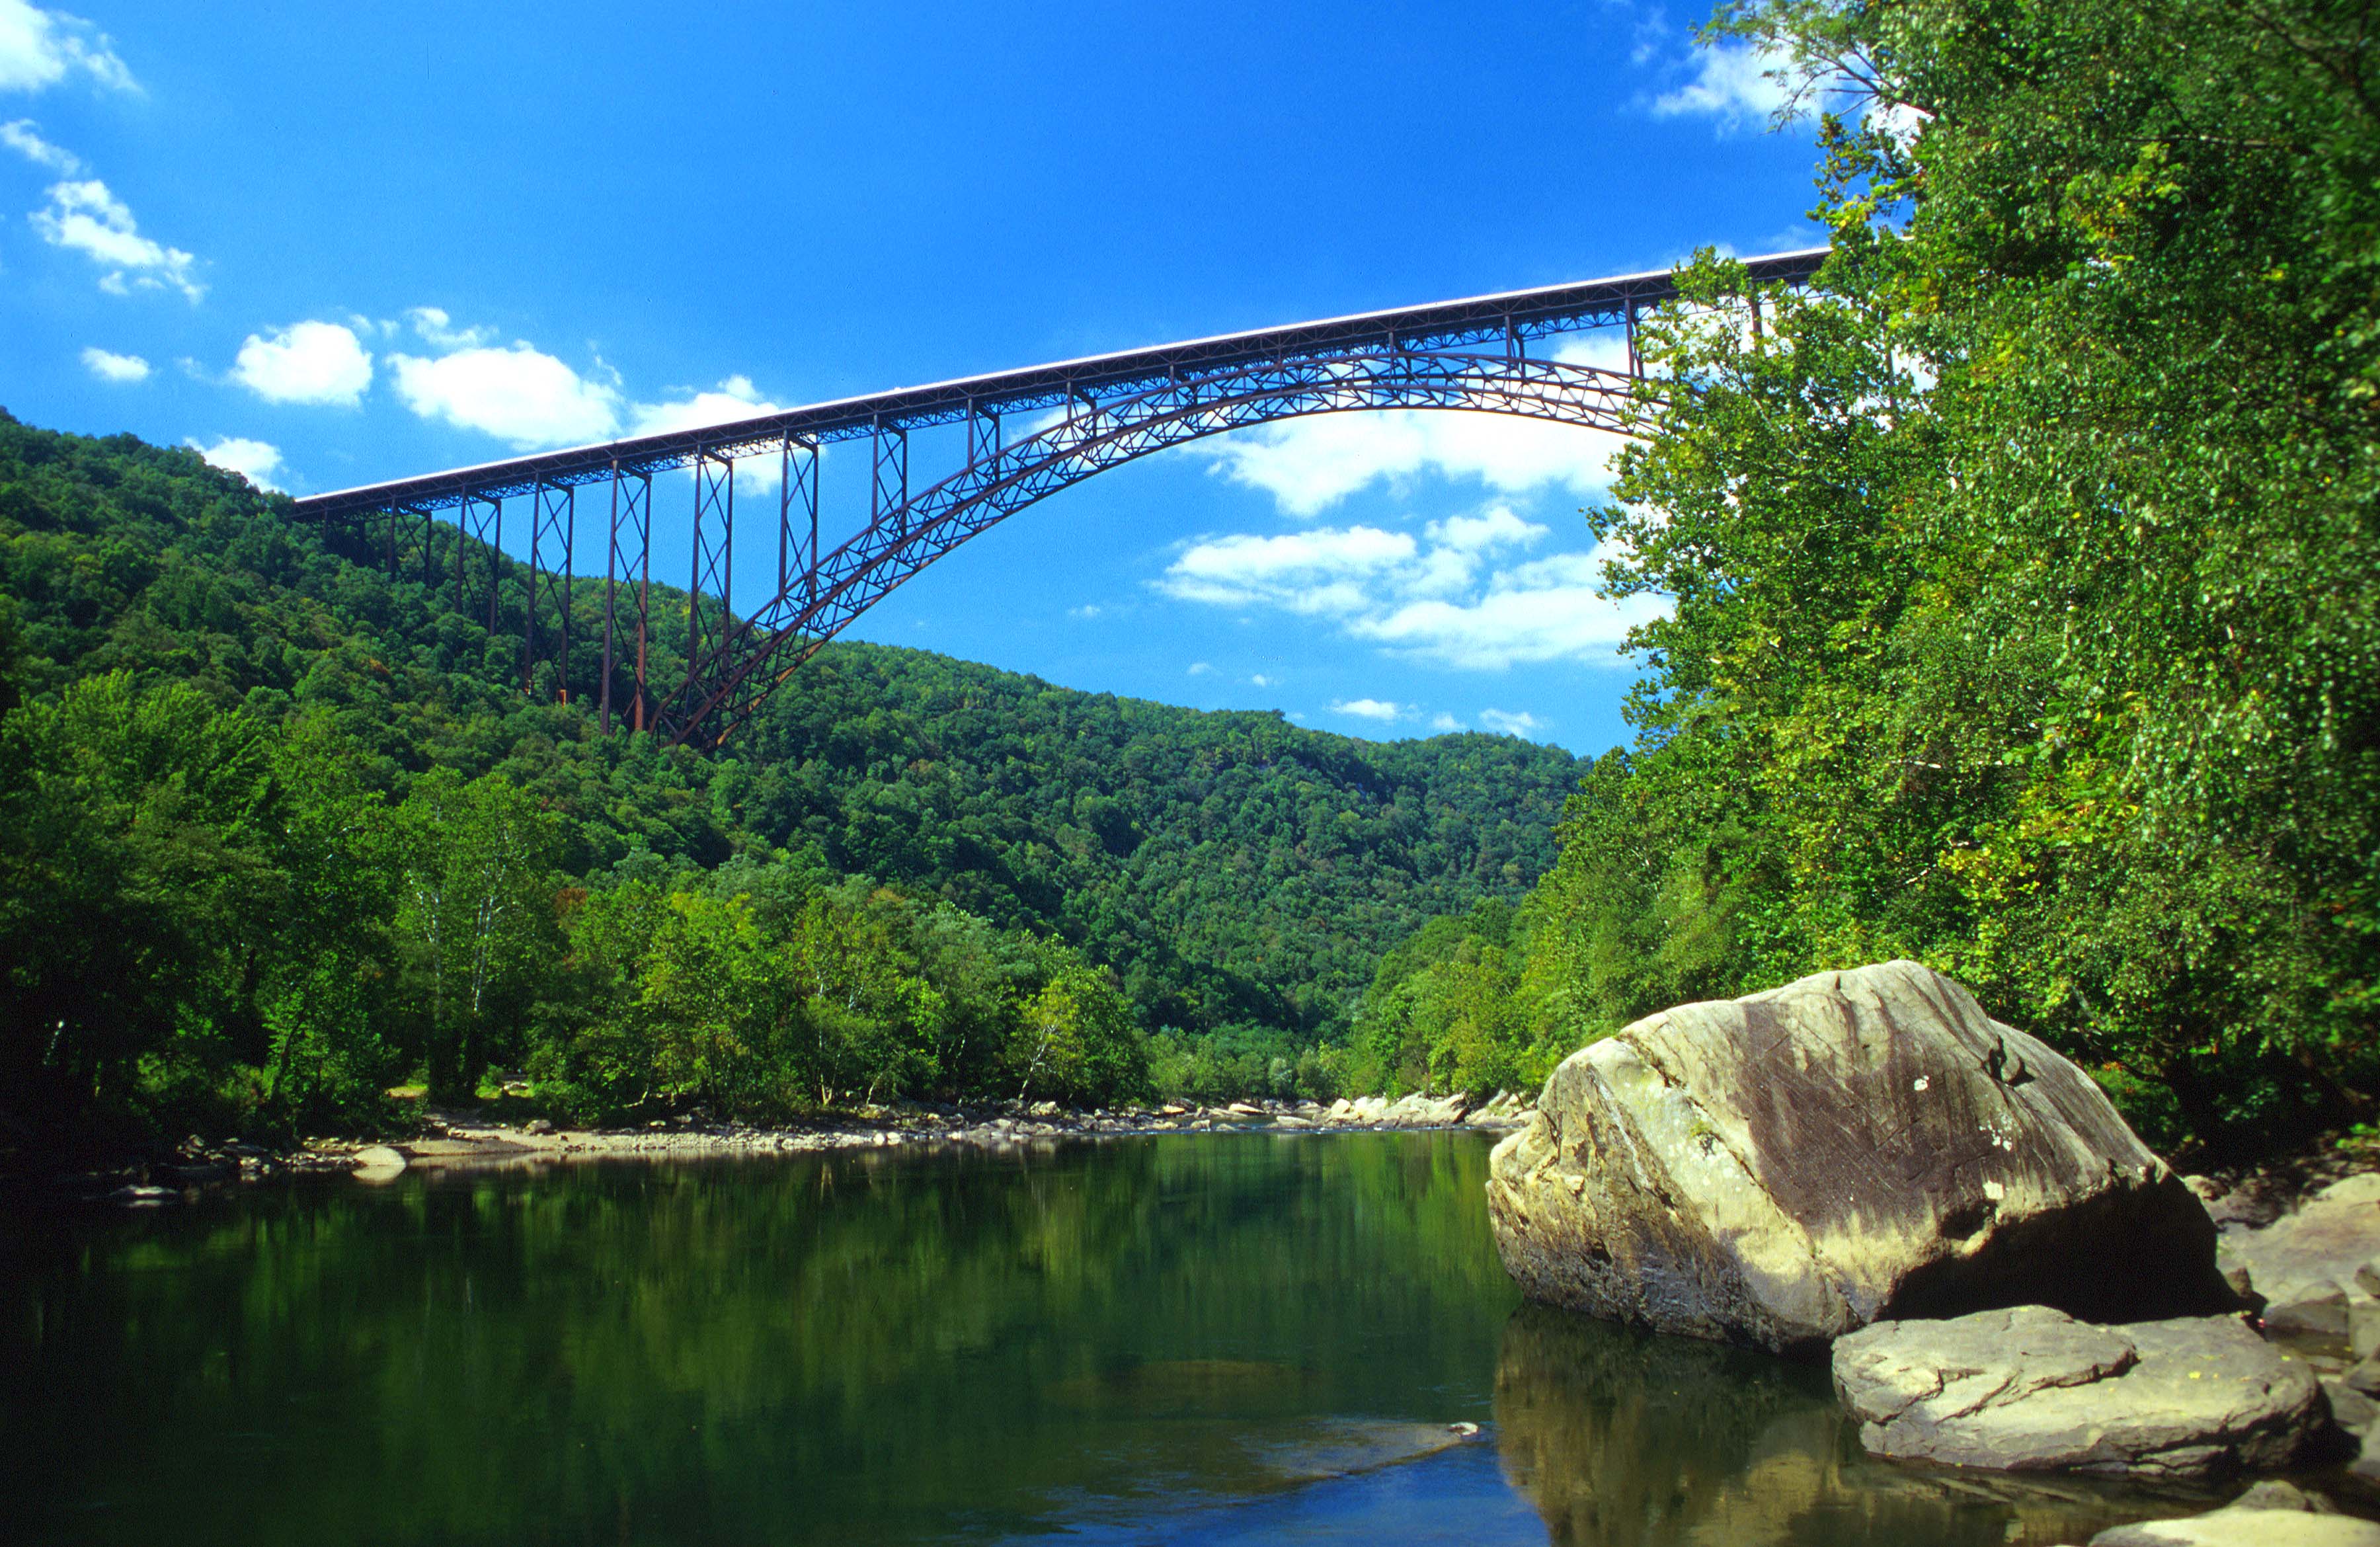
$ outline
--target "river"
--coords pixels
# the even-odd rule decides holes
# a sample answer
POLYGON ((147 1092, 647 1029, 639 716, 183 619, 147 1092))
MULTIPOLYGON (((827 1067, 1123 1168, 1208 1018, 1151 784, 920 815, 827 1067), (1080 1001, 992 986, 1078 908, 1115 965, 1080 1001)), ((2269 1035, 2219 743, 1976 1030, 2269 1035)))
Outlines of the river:
POLYGON ((2115 1519, 2178 1507, 2084 1483, 1992 1484, 1866 1462, 1829 1401, 1823 1370, 1616 1329, 1524 1306, 1498 1264, 1485 1217, 1486 1139, 1449 1134, 1166 1136, 995 1153, 880 1151, 690 1163, 623 1161, 251 1188, 176 1210, 12 1220, 0 1269, 0 1497, 14 1541, 148 1544, 814 1543, 1295 1541, 1936 1547, 2077 1541, 2115 1519))

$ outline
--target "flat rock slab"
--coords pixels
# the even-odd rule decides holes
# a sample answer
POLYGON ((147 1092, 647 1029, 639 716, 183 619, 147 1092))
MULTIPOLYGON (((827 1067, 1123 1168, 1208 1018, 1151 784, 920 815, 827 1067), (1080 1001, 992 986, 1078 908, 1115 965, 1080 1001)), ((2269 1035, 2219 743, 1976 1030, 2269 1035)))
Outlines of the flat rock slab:
POLYGON ((1977 1468, 2180 1476, 2286 1466, 2316 1443, 2327 1418, 2314 1372, 2231 1317, 2186 1318, 2119 1325, 2093 1325, 2045 1307, 2023 1307, 1939 1321, 1882 1322, 1838 1341, 1832 1356, 1836 1390, 1860 1426, 1862 1444, 1879 1456, 1977 1468))
POLYGON ((1488 1188, 1491 1217, 1504 1263, 1531 1298, 1666 1333, 1755 1344, 1779 1351, 1815 1348, 1872 1322, 2040 1302, 2110 1321, 2216 1312, 2238 1304, 2215 1267, 2215 1227, 2196 1196, 2137 1139, 2091 1078, 2043 1042, 1990 1018, 1961 986, 1918 963, 1903 961, 1812 976, 1770 993, 1664 1010, 1572 1055, 1554 1071, 1527 1126, 1496 1148, 1488 1188))
POLYGON ((2092 1537, 2090 1547, 2380 1547, 2380 1525, 2341 1516, 2328 1501, 2280 1482, 2260 1483, 2226 1508, 2190 1517, 2143 1522, 2111 1529, 2092 1537))

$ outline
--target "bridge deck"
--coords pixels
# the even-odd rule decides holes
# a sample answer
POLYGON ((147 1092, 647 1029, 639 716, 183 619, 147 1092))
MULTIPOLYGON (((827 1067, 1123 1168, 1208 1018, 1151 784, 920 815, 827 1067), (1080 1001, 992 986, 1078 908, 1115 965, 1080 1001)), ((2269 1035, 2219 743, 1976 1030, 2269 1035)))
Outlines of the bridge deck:
MULTIPOLYGON (((969 416, 1046 410, 1087 396, 1110 396, 1153 388, 1180 373, 1273 359, 1315 358, 1388 343, 1414 350, 1446 350, 1621 323, 1636 310, 1675 298, 1671 271, 1660 270, 1246 331, 829 401, 742 420, 539 454, 310 496, 295 502, 300 515, 323 518, 402 509, 427 510, 459 503, 467 493, 481 498, 513 497, 543 486, 572 486, 611 478, 613 472, 646 473, 688 465, 700 456, 733 457, 776 450, 787 436, 813 444, 895 430, 956 422, 969 416)), ((1821 249, 1768 255, 1745 261, 1755 281, 1791 283, 1809 278, 1828 254, 1821 249)))

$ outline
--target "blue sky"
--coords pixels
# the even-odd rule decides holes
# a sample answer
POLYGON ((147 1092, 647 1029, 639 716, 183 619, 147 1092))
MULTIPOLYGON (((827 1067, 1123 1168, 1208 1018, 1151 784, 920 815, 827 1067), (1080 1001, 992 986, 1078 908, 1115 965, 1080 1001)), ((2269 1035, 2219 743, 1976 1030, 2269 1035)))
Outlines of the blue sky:
MULTIPOLYGON (((1764 131, 1771 97, 1753 61, 1692 48, 1696 13, 1628 5, 573 6, 225 6, 80 0, 72 10, 0 0, 0 403, 31 424, 188 445, 298 493, 852 394, 1199 335, 1665 265, 1704 243, 1747 253, 1813 245, 1810 140, 1764 131)), ((1578 508, 1598 499, 1609 443, 1583 430, 1443 413, 1331 416, 1235 433, 1108 473, 1025 512, 908 584, 852 631, 1104 690, 1203 707, 1280 708, 1305 725, 1378 738, 1489 728, 1595 752, 1623 740, 1625 613, 1590 594, 1597 561, 1578 508)), ((824 482, 830 541, 864 510, 858 468, 830 457, 824 482)), ((686 485, 656 485, 662 572, 680 581, 686 485)))

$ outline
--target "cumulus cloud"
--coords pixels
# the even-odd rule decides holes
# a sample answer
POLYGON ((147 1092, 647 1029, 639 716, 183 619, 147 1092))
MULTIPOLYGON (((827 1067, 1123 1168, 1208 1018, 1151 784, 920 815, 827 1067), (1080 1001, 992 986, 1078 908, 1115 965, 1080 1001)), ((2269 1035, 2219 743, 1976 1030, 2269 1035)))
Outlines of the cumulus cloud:
POLYGON ((94 347, 84 348, 80 358, 87 368, 101 380, 114 384, 135 384, 145 380, 152 372, 152 366, 146 359, 136 355, 118 354, 94 347))
POLYGON ((1406 713, 1404 707, 1393 701, 1364 698, 1335 702, 1330 707, 1332 713, 1382 723, 1391 723, 1406 713))
POLYGON ((348 325, 307 320, 268 335, 249 335, 241 347, 231 374, 233 379, 267 401, 280 403, 357 405, 373 377, 372 357, 348 325))
MULTIPOLYGON (((1306 519, 1376 482, 1395 483, 1426 475, 1477 480, 1503 493, 1561 486, 1583 495, 1602 489, 1609 481, 1608 464, 1621 443, 1619 437, 1598 431, 1498 414, 1439 410, 1399 409, 1322 414, 1294 419, 1195 443, 1184 453, 1206 459, 1220 477, 1269 493, 1284 514, 1306 519)), ((1570 338, 1549 352, 1550 359, 1617 371, 1625 370, 1625 335, 1595 334, 1570 338)))
POLYGON ((282 455, 274 445, 258 440, 237 437, 221 437, 211 446, 193 439, 185 442, 212 466, 240 474, 261 489, 279 492, 281 487, 272 480, 282 469, 282 455))
MULTIPOLYGON (((450 315, 443 309, 424 306, 409 309, 405 315, 418 336, 433 347, 452 351, 484 346, 494 336, 492 331, 483 327, 458 329, 453 326, 450 315)), ((394 333, 395 324, 383 323, 382 331, 394 333)))
POLYGON ((1201 661, 1193 663, 1188 666, 1186 675, 1196 676, 1210 673, 1213 669, 1209 663, 1201 661))
POLYGON ((1697 53, 1695 76, 1683 86, 1655 98, 1653 112, 1660 116, 1702 116, 1718 118, 1723 127, 1732 127, 1750 117, 1767 120, 1787 103, 1787 90, 1772 74, 1791 63, 1784 55, 1742 45, 1705 48, 1697 53))
POLYGON ((1250 684, 1260 688, 1269 688, 1277 684, 1277 679, 1263 674, 1253 674, 1248 680, 1250 684))
POLYGON ((616 433, 622 410, 621 394, 609 384, 588 380, 562 360, 522 341, 506 347, 474 346, 431 359, 393 352, 386 360, 398 398, 414 414, 491 435, 523 451, 606 439, 616 433))
POLYGON ((1428 525, 1423 540, 1374 527, 1318 528, 1280 536, 1232 535, 1204 540, 1184 550, 1155 584, 1160 591, 1180 600, 1212 605, 1268 609, 1329 619, 1343 633, 1410 658, 1466 669, 1500 670, 1515 664, 1560 660, 1610 662, 1630 627, 1665 615, 1667 603, 1655 596, 1607 600, 1595 593, 1608 553, 1599 548, 1524 558, 1524 551, 1543 542, 1550 531, 1500 506, 1428 525))
POLYGON ((102 86, 125 91, 138 90, 137 83, 105 35, 79 18, 38 7, 24 0, 0 0, 0 91, 37 91, 79 75, 102 86))
MULTIPOLYGON (((618 374, 598 359, 588 374, 522 339, 499 348, 485 326, 458 326, 447 311, 418 306, 404 314, 414 335, 440 352, 426 357, 393 351, 384 358, 395 393, 406 407, 419 416, 496 437, 522 451, 728 424, 783 410, 759 392, 748 375, 732 375, 708 390, 686 389, 656 402, 633 402, 623 390, 618 374)), ((746 457, 735 469, 739 489, 774 488, 782 471, 773 457, 746 457)))
POLYGON ((19 119, 0 125, 0 141, 37 165, 69 177, 79 175, 85 168, 79 157, 42 138, 38 131, 38 127, 31 119, 19 119))
POLYGON ((130 209, 97 179, 62 181, 48 189, 48 205, 29 216, 33 228, 50 244, 79 251, 110 271, 100 281, 101 289, 115 294, 170 287, 177 289, 195 303, 204 290, 192 277, 195 256, 140 234, 130 209))
POLYGON ((1548 723, 1526 712, 1509 712, 1489 708, 1482 711, 1479 716, 1482 724, 1491 730, 1507 736, 1523 737, 1544 728, 1548 723))
POLYGON ((1220 605, 1269 605, 1305 614, 1333 613, 1360 606, 1374 579, 1414 563, 1418 550, 1412 536, 1367 526, 1318 530, 1277 536, 1232 535, 1199 542, 1179 555, 1158 584, 1160 590, 1179 599, 1220 605))
POLYGON ((1433 731, 1443 733, 1459 732, 1464 728, 1463 723, 1454 715, 1441 712, 1434 716, 1430 723, 1433 731))
POLYGON ((669 401, 634 406, 629 433, 642 435, 721 425, 783 411, 781 406, 761 396, 748 376, 738 374, 724 379, 713 390, 693 392, 669 401))

